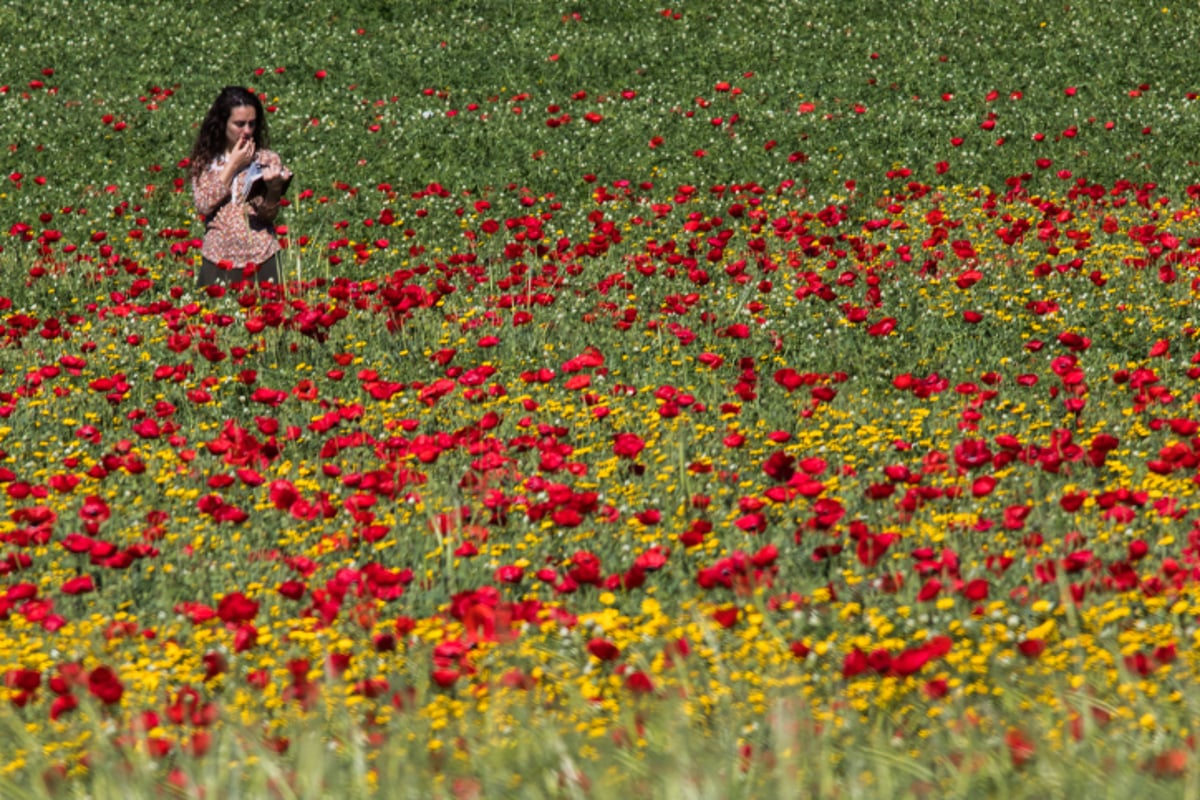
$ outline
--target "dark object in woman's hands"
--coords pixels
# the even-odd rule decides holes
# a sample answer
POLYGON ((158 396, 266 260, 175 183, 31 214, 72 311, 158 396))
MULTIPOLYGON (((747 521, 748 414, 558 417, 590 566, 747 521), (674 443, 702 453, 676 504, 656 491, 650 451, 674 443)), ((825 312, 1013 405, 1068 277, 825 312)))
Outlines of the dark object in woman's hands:
POLYGON ((246 199, 251 200, 256 197, 272 198, 276 200, 285 195, 290 185, 292 174, 286 168, 273 170, 268 167, 251 176, 252 181, 246 193, 246 199))

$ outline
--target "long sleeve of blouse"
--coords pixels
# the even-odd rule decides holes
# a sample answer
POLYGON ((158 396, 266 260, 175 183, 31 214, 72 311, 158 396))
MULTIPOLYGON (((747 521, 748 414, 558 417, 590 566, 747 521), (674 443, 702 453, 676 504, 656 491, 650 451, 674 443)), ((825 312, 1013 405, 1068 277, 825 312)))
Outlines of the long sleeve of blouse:
POLYGON ((221 179, 221 171, 217 169, 207 169, 194 180, 194 203, 197 213, 206 218, 224 201, 230 196, 230 186, 221 179))

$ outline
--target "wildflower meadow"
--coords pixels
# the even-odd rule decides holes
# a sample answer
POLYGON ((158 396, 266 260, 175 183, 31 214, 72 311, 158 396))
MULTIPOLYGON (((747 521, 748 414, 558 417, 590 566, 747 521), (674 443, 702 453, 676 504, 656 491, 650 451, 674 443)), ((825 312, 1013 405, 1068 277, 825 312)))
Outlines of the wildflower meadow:
POLYGON ((0 798, 685 798, 1200 797, 1200 149, 1195 4, 976 2, 575 2, 228 2, 183 6, 61 1, 0 8, 0 798), (194 211, 186 157, 211 98, 229 84, 248 86, 263 100, 271 146, 296 173, 278 223, 282 282, 196 288, 203 225, 194 211))

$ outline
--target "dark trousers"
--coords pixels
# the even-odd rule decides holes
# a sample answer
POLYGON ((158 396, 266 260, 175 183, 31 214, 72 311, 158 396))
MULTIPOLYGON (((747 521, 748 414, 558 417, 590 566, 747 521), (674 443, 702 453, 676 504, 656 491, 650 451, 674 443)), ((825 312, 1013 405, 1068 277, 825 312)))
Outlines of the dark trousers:
POLYGON ((244 270, 240 268, 224 269, 207 259, 203 257, 197 285, 204 287, 218 283, 229 285, 245 279, 259 283, 278 283, 277 255, 273 255, 268 259, 258 266, 256 271, 248 278, 244 278, 244 270))

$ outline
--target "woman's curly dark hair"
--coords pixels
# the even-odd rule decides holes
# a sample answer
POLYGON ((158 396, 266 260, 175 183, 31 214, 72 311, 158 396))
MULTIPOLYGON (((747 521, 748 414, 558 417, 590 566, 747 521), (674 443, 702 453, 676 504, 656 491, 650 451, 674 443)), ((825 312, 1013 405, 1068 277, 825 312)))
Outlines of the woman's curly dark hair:
POLYGON ((214 160, 224 153, 226 146, 226 129, 231 112, 235 107, 252 106, 256 112, 256 122, 253 134, 256 151, 265 147, 268 141, 267 126, 263 106, 255 94, 242 87, 228 86, 221 91, 204 117, 190 155, 190 176, 194 179, 204 172, 214 160))

